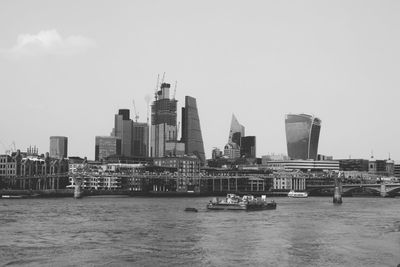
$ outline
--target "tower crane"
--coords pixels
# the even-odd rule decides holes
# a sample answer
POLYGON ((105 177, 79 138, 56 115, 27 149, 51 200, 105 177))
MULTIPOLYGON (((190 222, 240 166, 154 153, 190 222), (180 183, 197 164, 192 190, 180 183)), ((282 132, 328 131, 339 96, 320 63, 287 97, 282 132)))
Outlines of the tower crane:
POLYGON ((167 73, 164 72, 163 74, 161 83, 164 83, 165 75, 167 73))
POLYGON ((149 97, 151 96, 147 94, 145 97, 146 104, 147 110, 147 124, 149 124, 149 109, 150 105, 149 107, 151 97, 149 97))
POLYGON ((173 98, 171 99, 175 99, 177 86, 177 81, 175 81, 174 91, 173 94, 173 98))
POLYGON ((135 117, 135 122, 138 122, 139 116, 139 114, 137 112, 135 103, 134 99, 132 100, 133 104, 134 111, 135 117))

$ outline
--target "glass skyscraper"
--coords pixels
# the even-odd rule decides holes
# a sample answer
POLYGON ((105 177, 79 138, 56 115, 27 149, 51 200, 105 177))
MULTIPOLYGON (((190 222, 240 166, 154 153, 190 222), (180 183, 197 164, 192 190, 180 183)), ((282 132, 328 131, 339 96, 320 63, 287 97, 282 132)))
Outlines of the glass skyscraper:
POLYGON ((233 113, 232 117, 230 129, 228 141, 224 148, 224 155, 231 159, 239 158, 240 156, 241 138, 245 136, 245 127, 239 123, 237 119, 233 113))
POLYGON ((317 160, 319 136, 321 125, 321 120, 318 118, 310 115, 304 114, 287 114, 285 120, 285 125, 287 145, 288 155, 290 159, 312 159, 317 160))
POLYGON ((132 134, 133 122, 130 118, 130 113, 129 109, 119 109, 119 113, 115 115, 114 136, 120 138, 121 140, 121 155, 124 156, 128 157, 132 156, 133 147, 132 140, 132 134))
POLYGON ((133 129, 132 138, 133 138, 132 143, 133 145, 132 156, 135 157, 143 158, 148 156, 148 145, 149 127, 147 123, 145 123, 133 122, 133 126, 132 131, 133 129))
POLYGON ((103 160, 110 156, 120 156, 121 154, 121 140, 119 137, 111 136, 96 136, 95 139, 95 159, 96 161, 103 160))
POLYGON ((245 127, 239 123, 235 115, 233 113, 231 123, 229 136, 228 143, 232 144, 233 143, 240 147, 241 136, 242 137, 246 136, 245 135, 245 127))
POLYGON ((68 154, 68 138, 63 136, 51 136, 50 139, 50 157, 53 158, 59 158, 59 159, 63 158, 67 158, 68 154))
POLYGON ((143 158, 148 156, 148 136, 149 128, 147 123, 143 123, 135 122, 130 119, 130 113, 129 109, 120 109, 118 113, 115 116, 115 123, 112 135, 121 139, 121 151, 117 154, 118 156, 131 157, 143 158))
POLYGON ((185 142, 185 154, 190 155, 196 155, 200 159, 203 164, 205 163, 205 158, 204 147, 200 125, 200 123, 197 106, 196 99, 187 95, 185 98, 185 106, 182 110, 182 135, 181 142, 185 142))
POLYGON ((254 136, 243 136, 245 137, 241 137, 241 141, 240 152, 241 157, 252 158, 256 158, 256 137, 254 136))

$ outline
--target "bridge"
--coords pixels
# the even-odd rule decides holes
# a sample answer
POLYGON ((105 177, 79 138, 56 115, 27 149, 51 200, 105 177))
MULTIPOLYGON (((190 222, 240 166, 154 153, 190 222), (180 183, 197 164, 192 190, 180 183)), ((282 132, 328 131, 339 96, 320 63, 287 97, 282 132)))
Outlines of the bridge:
MULTIPOLYGON (((400 183, 383 183, 379 184, 342 184, 342 196, 374 196, 389 197, 393 197, 400 193, 400 183)), ((334 185, 307 185, 307 192, 311 195, 322 195, 329 194, 333 195, 334 185)))

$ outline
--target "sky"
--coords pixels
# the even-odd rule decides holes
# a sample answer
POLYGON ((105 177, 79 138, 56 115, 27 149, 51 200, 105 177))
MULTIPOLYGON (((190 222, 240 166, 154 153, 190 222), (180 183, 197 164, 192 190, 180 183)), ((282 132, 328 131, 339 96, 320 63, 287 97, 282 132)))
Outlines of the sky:
POLYGON ((145 122, 147 115, 146 96, 153 97, 158 75, 165 73, 165 81, 174 85, 177 80, 176 96, 179 107, 183 106, 185 94, 196 97, 206 154, 209 159, 213 147, 223 148, 228 141, 230 122, 233 113, 246 129, 246 135, 256 135, 258 155, 287 153, 284 120, 287 113, 307 113, 319 117, 322 121, 318 153, 339 158, 368 158, 373 154, 375 158, 400 160, 399 126, 400 74, 400 1, 347 0, 343 1, 276 1, 272 0, 252 1, 175 1, 111 1, 85 0, 81 1, 1 0, 0 5, 0 154, 8 149, 13 142, 23 151, 31 145, 37 145, 40 154, 49 151, 49 137, 55 135, 67 136, 69 140, 68 155, 73 156, 85 156, 94 160, 95 135, 110 135, 114 122, 114 116, 120 108, 133 109, 132 100, 136 103, 139 120, 145 122))

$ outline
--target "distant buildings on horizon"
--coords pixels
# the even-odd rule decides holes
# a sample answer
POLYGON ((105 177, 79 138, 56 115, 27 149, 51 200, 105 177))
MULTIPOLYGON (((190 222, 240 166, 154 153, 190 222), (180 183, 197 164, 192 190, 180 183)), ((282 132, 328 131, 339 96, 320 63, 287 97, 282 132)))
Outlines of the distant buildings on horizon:
MULTIPOLYGON (((151 120, 147 119, 147 123, 137 121, 137 115, 134 122, 131 118, 129 109, 120 109, 114 116, 114 126, 109 136, 95 136, 95 161, 103 161, 109 159, 131 161, 154 158, 190 156, 198 158, 204 166, 206 160, 196 98, 189 96, 185 96, 185 105, 181 109, 182 118, 179 123, 177 116, 178 102, 175 98, 175 92, 170 96, 171 84, 163 82, 158 85, 154 95, 154 100, 151 104, 151 120)), ((285 115, 285 128, 287 151, 287 155, 269 155, 257 158, 256 136, 245 136, 245 125, 240 124, 236 116, 232 114, 228 138, 228 142, 224 145, 222 150, 214 147, 211 153, 211 160, 220 160, 238 165, 263 165, 267 161, 307 160, 321 161, 334 160, 331 156, 318 155, 319 138, 322 124, 320 119, 311 115, 301 113, 285 115)), ((68 136, 50 136, 49 158, 68 159, 68 136)), ((35 146, 28 154, 32 155, 32 150, 38 154, 38 150, 35 146)), ((377 163, 378 172, 382 172, 382 167, 377 163)))
POLYGON ((129 109, 120 109, 115 116, 115 121, 111 136, 96 136, 95 151, 95 159, 100 161, 111 157, 129 159, 139 159, 169 157, 196 156, 204 165, 205 159, 204 146, 202 136, 197 106, 196 99, 190 96, 185 96, 185 105, 182 109, 182 122, 181 140, 177 139, 181 124, 177 122, 177 101, 174 96, 170 99, 170 84, 163 82, 155 93, 155 97, 151 107, 151 124, 134 121, 130 120, 130 113, 129 109))

